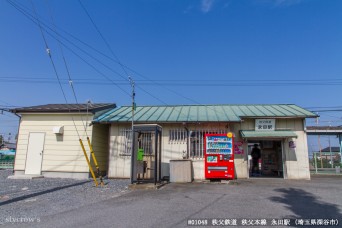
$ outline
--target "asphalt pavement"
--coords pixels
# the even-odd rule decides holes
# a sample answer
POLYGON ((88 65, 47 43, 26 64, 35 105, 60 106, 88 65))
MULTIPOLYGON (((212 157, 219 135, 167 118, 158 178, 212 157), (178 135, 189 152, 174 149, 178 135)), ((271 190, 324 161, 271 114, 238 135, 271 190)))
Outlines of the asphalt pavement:
POLYGON ((168 184, 158 190, 136 190, 128 192, 120 196, 75 209, 52 215, 42 216, 39 222, 31 223, 20 223, 5 224, 5 226, 32 227, 161 227, 189 227, 189 225, 223 225, 232 224, 240 227, 251 222, 251 226, 259 225, 265 227, 280 227, 284 221, 289 221, 291 226, 301 226, 301 222, 322 222, 322 227, 334 226, 338 227, 342 217, 342 177, 324 176, 326 177, 314 177, 310 180, 257 179, 239 180, 226 184, 210 183, 168 184), (323 222, 327 222, 325 226, 323 222))

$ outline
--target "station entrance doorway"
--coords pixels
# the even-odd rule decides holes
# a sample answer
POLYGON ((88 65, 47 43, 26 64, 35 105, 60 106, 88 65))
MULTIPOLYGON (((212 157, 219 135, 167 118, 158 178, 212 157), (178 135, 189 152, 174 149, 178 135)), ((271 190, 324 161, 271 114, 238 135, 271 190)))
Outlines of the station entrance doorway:
POLYGON ((280 140, 254 140, 252 141, 248 141, 248 167, 249 177, 252 178, 268 177, 275 178, 284 178, 283 166, 284 166, 283 160, 282 141, 280 140), (253 152, 253 148, 258 148, 260 152, 260 155, 257 159, 253 152))

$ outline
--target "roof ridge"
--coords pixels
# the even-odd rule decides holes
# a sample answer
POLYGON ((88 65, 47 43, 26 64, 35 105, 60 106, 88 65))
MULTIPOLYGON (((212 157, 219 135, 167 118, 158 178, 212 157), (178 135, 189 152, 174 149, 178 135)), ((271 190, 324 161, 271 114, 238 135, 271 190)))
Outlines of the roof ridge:
MULTIPOLYGON (((182 104, 176 105, 178 104, 160 105, 138 105, 136 106, 143 107, 172 107, 189 106, 263 106, 280 105, 294 105, 299 107, 301 107, 297 105, 292 103, 290 104, 291 103, 287 104, 284 103, 280 104, 182 104)), ((119 106, 116 108, 125 107, 131 107, 131 105, 121 105, 123 106, 119 106)))

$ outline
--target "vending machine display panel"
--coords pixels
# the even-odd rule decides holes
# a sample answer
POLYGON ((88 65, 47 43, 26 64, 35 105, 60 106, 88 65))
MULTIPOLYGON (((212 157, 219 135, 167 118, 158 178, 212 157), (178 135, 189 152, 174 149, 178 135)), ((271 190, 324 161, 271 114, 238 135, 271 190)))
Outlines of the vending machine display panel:
POLYGON ((205 160, 205 179, 235 179, 234 168, 234 155, 233 151, 234 145, 234 137, 232 133, 226 134, 205 134, 205 144, 204 148, 205 160))

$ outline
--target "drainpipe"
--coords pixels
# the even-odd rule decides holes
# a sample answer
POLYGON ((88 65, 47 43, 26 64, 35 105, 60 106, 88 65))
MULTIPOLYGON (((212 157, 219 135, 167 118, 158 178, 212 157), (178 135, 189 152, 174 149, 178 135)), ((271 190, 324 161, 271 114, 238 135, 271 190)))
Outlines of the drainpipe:
POLYGON ((17 114, 18 113, 12 112, 12 114, 16 115, 19 119, 19 121, 17 133, 16 146, 16 150, 14 158, 13 169, 13 175, 15 172, 14 168, 15 166, 16 158, 18 146, 19 136, 20 130, 21 120, 22 116, 17 114))
POLYGON ((342 134, 338 135, 339 139, 340 151, 340 167, 342 163, 342 135, 340 135, 342 134))
POLYGON ((187 141, 186 139, 187 145, 187 158, 189 158, 189 129, 186 127, 183 128, 186 130, 187 136, 187 141))

